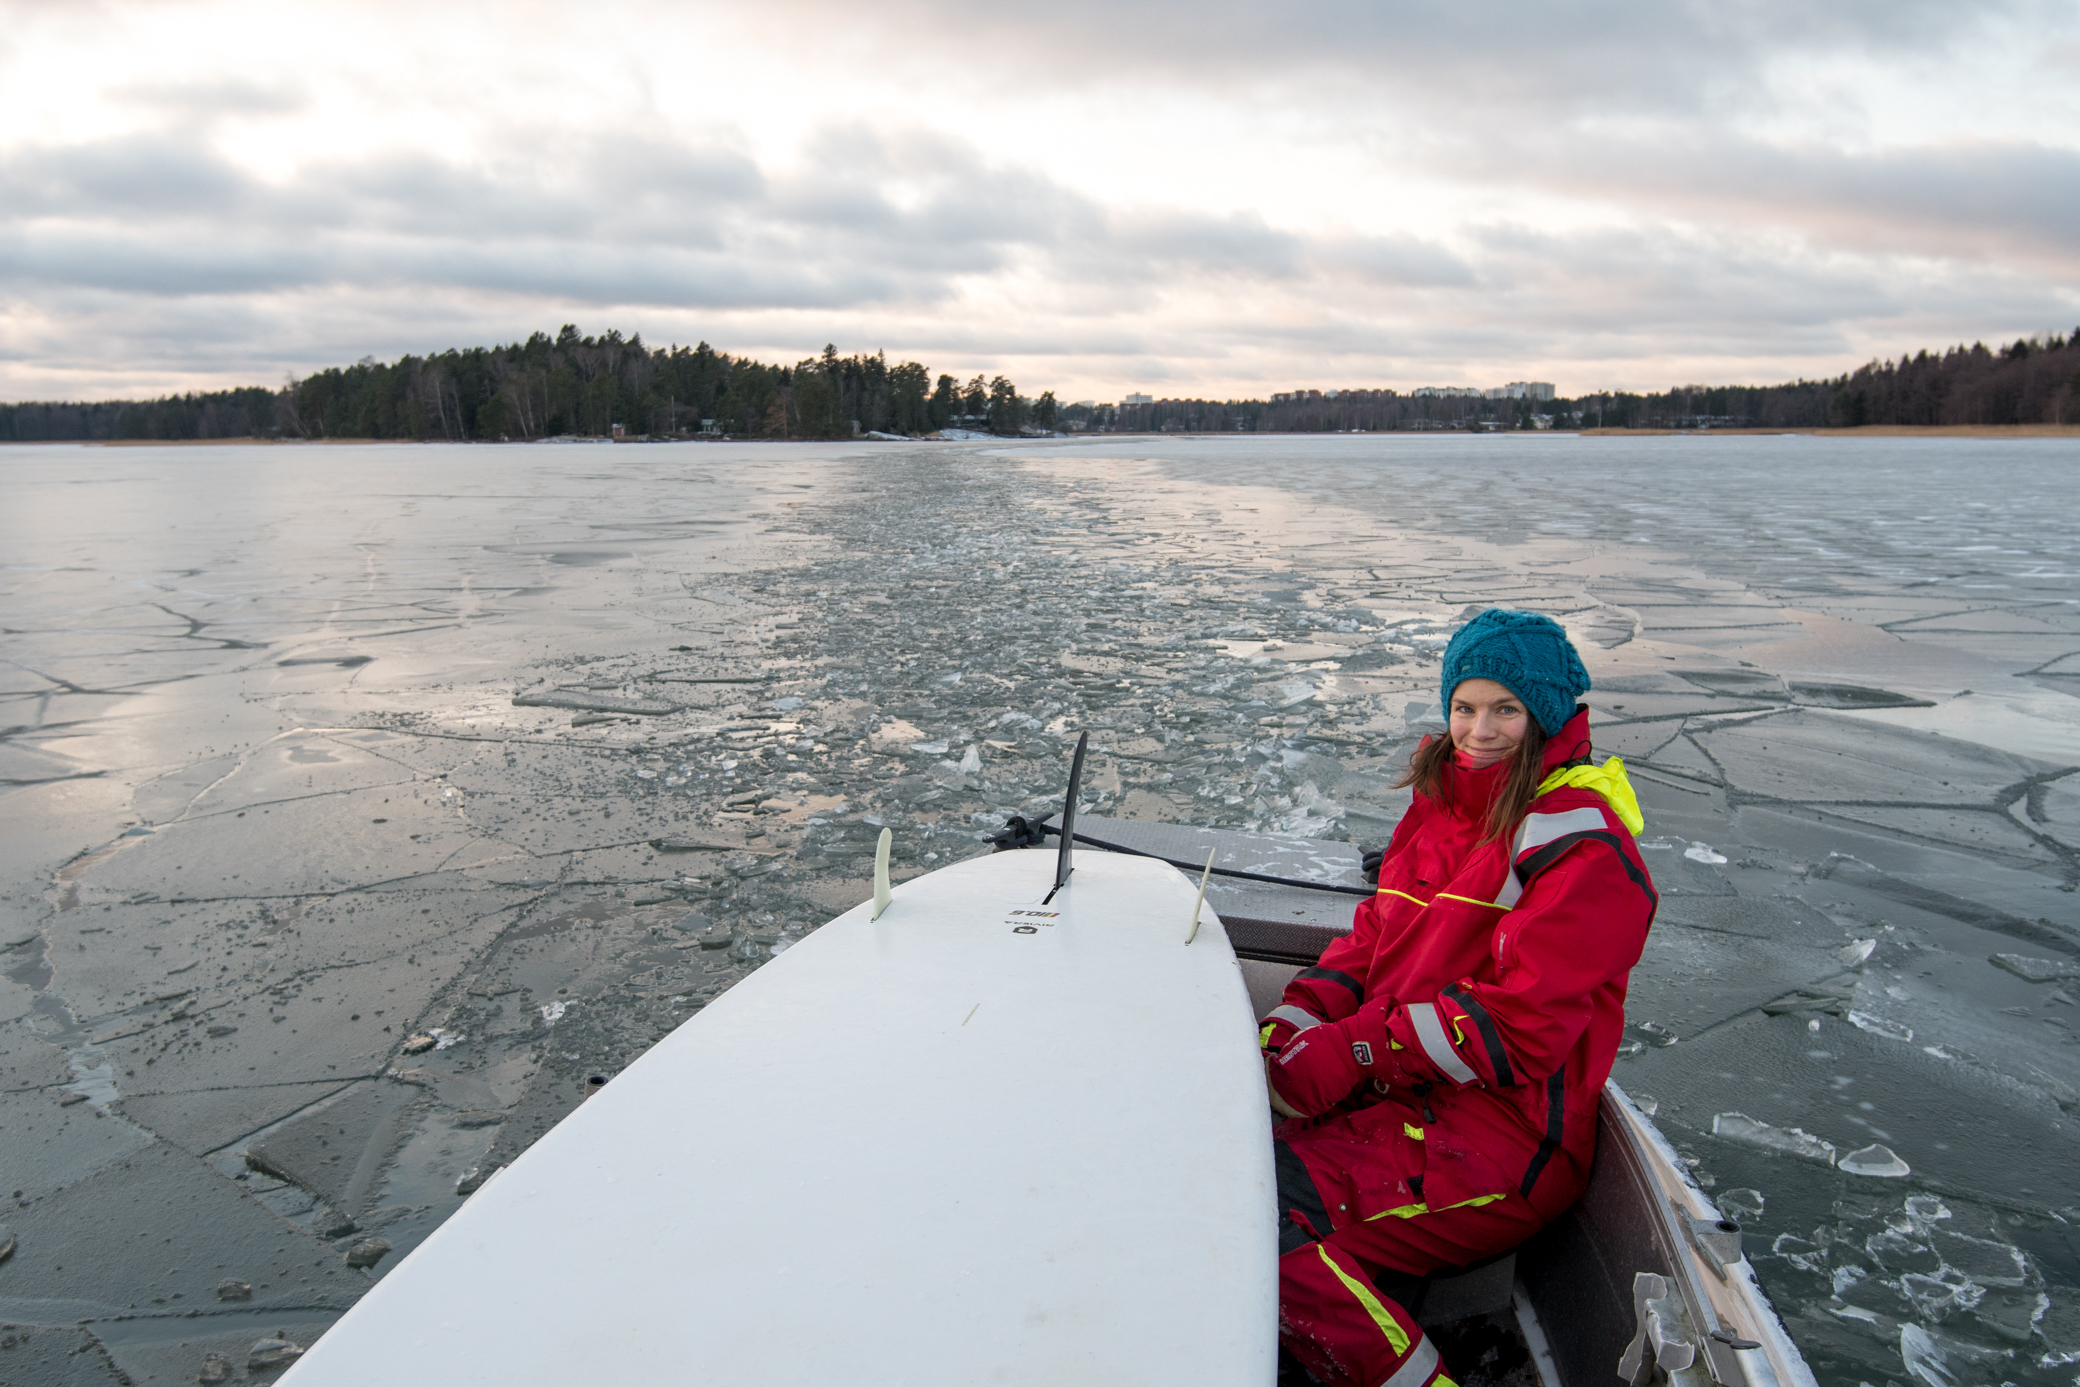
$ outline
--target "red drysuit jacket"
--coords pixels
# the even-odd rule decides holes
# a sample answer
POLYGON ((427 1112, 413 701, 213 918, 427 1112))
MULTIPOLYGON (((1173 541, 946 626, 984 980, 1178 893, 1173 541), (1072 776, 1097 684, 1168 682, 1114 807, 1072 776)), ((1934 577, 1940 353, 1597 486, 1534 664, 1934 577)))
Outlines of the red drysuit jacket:
POLYGON ((1378 893, 1357 908, 1354 929, 1293 981, 1263 1027, 1267 1052, 1310 1042, 1350 1047, 1356 1087, 1343 1106, 1395 1100, 1422 1115, 1430 1158, 1421 1191, 1431 1210, 1513 1191, 1548 1219, 1572 1202, 1586 1181, 1594 1146, 1598 1100, 1621 1039, 1628 972, 1640 958, 1658 900, 1633 835, 1640 820, 1620 762, 1591 765, 1587 708, 1581 708, 1543 750, 1547 787, 1512 836, 1483 842, 1486 816, 1508 766, 1447 770, 1442 800, 1419 796, 1397 827, 1381 866, 1378 893))

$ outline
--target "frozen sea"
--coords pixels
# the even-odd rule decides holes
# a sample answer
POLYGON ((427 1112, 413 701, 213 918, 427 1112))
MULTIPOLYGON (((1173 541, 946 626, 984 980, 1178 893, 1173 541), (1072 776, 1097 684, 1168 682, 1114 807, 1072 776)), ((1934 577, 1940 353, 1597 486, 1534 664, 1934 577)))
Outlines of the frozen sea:
MULTIPOLYGON (((1823 1383, 2080 1382, 2080 444, 2065 441, 1536 436, 806 445, 9 448, 0 451, 5 730, 0 739, 0 1238, 0 1379, 13 1383, 179 1382, 279 1331, 305 1344, 458 1205, 457 1182, 509 1160, 611 1073, 744 974, 861 897, 880 825, 909 873, 976 852, 1007 815, 1056 810, 1069 741, 1089 728, 1097 751, 1086 808, 1113 815, 1381 843, 1406 800, 1390 781, 1437 711, 1437 655, 1457 622, 1488 604, 1532 606, 1566 622, 1591 665, 1597 746, 1632 766, 1663 909, 1632 987, 1627 1051, 1616 1070, 1747 1233, 1752 1260, 1823 1383)), ((722 1198, 756 1172, 706 1171, 722 1198)))

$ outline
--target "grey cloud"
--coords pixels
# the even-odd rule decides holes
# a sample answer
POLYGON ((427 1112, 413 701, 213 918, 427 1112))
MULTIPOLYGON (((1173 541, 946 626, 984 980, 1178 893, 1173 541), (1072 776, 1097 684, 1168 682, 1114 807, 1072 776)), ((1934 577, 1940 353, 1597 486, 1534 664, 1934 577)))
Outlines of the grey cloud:
POLYGON ((1318 258, 1328 272, 1346 271, 1376 284, 1433 287, 1440 286, 1473 287, 1478 279, 1471 265, 1462 257, 1433 242, 1405 234, 1386 236, 1349 236, 1324 239, 1318 251, 1318 258))
POLYGON ((1269 226, 1255 211, 1221 215, 1170 211, 1123 219, 1116 243, 1120 258, 1173 270, 1288 278, 1300 272, 1307 248, 1301 236, 1269 226))
POLYGON ((1056 244, 1104 234, 1105 214, 1096 204, 1032 170, 985 160, 972 147, 920 132, 883 135, 857 127, 828 132, 810 145, 804 170, 775 189, 771 208, 781 218, 797 226, 854 238, 890 263, 919 266, 928 263, 965 273, 1000 268, 1013 247, 1056 244))
POLYGON ((174 135, 122 136, 61 146, 19 146, 0 156, 0 215, 12 220, 27 215, 128 215, 196 213, 231 216, 240 212, 258 188, 254 180, 194 140, 174 135))
MULTIPOLYGON (((1436 5, 1425 0, 1299 0, 1274 7, 1242 0, 1134 0, 1061 0, 1040 9, 958 0, 890 0, 877 8, 863 42, 880 42, 888 58, 923 49, 944 58, 932 36, 958 34, 964 53, 989 53, 989 80, 1023 63, 1058 83, 1133 73, 1147 79, 1218 83, 1226 92, 1273 85, 1289 93, 1330 76, 1340 106, 1355 96, 1445 121, 1533 109, 1579 114, 1694 113, 1761 100, 1769 65, 1788 55, 1863 53, 1882 60, 1941 53, 2006 19, 2070 26, 2070 9, 2054 0, 2000 0, 1968 6, 1941 0, 1753 0, 1738 5, 1694 0, 1582 0, 1536 7, 1495 4, 1436 5)), ((846 0, 776 0, 781 7, 813 12, 815 24, 860 25, 860 10, 846 0)))
POLYGON ((277 115, 301 110, 308 100, 298 88, 285 82, 265 82, 235 77, 201 82, 172 81, 144 83, 116 91, 117 100, 196 118, 235 114, 277 115))
POLYGON ((126 228, 104 225, 0 226, 0 283, 41 283, 154 295, 197 295, 259 293, 320 282, 329 277, 330 263, 324 249, 301 240, 220 230, 221 235, 171 234, 165 226, 126 228))
POLYGON ((1967 142, 1852 153, 1824 147, 1777 145, 1726 135, 1678 141, 1609 141, 1588 149, 1552 142, 1530 161, 1460 157, 1438 161, 1436 169, 1478 182, 1510 180, 1580 199, 1584 196, 1660 220, 1785 229, 1816 244, 1861 252, 1907 254, 1993 262, 2017 256, 2039 258, 2069 274, 2080 267, 2080 150, 2021 142, 1967 142))
POLYGON ((790 172, 768 172, 728 143, 575 140, 522 157, 452 164, 420 151, 313 167, 280 184, 261 184, 199 145, 135 140, 14 151, 0 158, 0 297, 53 324, 35 359, 218 362, 252 380, 356 357, 483 341, 608 311, 617 325, 677 324, 735 350, 778 334, 908 349, 942 365, 949 354, 1018 360, 1021 380, 1053 360, 1084 379, 1100 369, 1197 393, 1269 372, 1290 386, 1311 373, 1352 385, 1452 375, 1457 361, 1590 361, 1614 385, 1630 362, 1682 359, 1771 362, 1836 357, 1889 330, 1907 345, 2055 325, 2032 317, 2072 294, 2040 273, 1962 262, 1909 278, 1897 249, 1817 242, 1809 230, 1848 207, 1871 224, 1941 218, 1947 201, 1987 197, 1972 215, 2068 247, 2074 156, 2033 147, 1974 164, 1986 151, 1937 151, 1922 163, 1840 162, 1731 145, 1684 177, 1642 158, 1679 196, 1657 215, 1637 147, 1554 187, 1592 186, 1630 211, 1631 225, 1562 232, 1502 220, 1462 228, 1448 244, 1400 234, 1319 233, 1277 226, 1258 215, 1107 209, 1065 183, 938 136, 832 131, 790 172), (971 285, 1029 296, 982 318, 963 297, 971 285), (1766 212, 1787 229, 1755 229, 1766 212))
POLYGON ((818 143, 801 169, 776 181, 736 150, 640 143, 575 143, 532 164, 456 165, 417 151, 311 166, 283 183, 262 183, 207 149, 172 140, 111 140, 64 148, 20 148, 0 160, 0 192, 13 193, 0 216, 0 278, 177 295, 259 292, 329 283, 446 284, 588 302, 799 308, 945 301, 960 279, 1003 272, 1016 260, 1036 261, 1075 281, 1148 287, 1209 274, 1278 281, 1351 273, 1389 283, 1466 283, 1470 272, 1442 248, 1404 236, 1322 241, 1272 226, 1255 214, 1114 213, 1035 171, 985 160, 971 148, 928 136, 880 137, 852 130, 818 143))

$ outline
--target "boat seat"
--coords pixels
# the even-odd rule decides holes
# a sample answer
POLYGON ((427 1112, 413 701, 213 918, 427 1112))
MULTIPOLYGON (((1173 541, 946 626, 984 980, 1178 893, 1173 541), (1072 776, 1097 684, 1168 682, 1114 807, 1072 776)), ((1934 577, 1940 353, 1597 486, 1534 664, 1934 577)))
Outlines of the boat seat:
POLYGON ((1516 1270, 1516 1253, 1514 1249, 1465 1267, 1441 1269, 1424 1277, 1381 1268, 1373 1277, 1380 1290, 1398 1302, 1425 1327, 1439 1326, 1476 1316, 1510 1309, 1516 1270))

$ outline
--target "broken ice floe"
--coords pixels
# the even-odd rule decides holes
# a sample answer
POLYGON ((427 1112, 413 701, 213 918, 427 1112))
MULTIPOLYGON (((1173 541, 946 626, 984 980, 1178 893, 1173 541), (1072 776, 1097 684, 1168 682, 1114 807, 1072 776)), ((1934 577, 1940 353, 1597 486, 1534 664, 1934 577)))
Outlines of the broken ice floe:
POLYGON ((1849 1174, 1882 1178, 1903 1178, 1911 1173, 1910 1166, 1887 1147, 1879 1144, 1873 1144, 1840 1156, 1835 1163, 1837 1168, 1849 1174))
POLYGON ((1715 1204, 1725 1216, 1737 1222, 1751 1223, 1760 1219, 1765 1211, 1765 1197, 1761 1192, 1748 1188, 1736 1188, 1719 1193, 1715 1198, 1715 1204))
POLYGON ((459 1196, 468 1196, 480 1189, 501 1167, 494 1166, 489 1168, 474 1166, 467 1168, 458 1178, 455 1187, 455 1193, 459 1196))
POLYGON ((1816 984, 1799 987, 1780 997, 1763 1004, 1761 1008, 1765 1015, 1800 1015, 1817 1013, 1845 1016, 1854 995, 1853 988, 1847 981, 1837 984, 1816 984))
POLYGON ((1830 1165, 1835 1163, 1837 1148, 1831 1143, 1797 1128, 1777 1128, 1738 1112, 1717 1114, 1713 1119, 1712 1135, 1735 1143, 1830 1165))
POLYGON ((2080 979, 2080 964, 2008 953, 1996 953, 1989 956, 1990 963, 2028 982, 2035 983, 2080 979))
POLYGON ((1900 1336, 1900 1355, 1907 1372, 1930 1387, 1956 1387, 1956 1380, 1949 1370, 1947 1359, 1926 1330, 1917 1324, 1902 1325, 1900 1336))
POLYGON ((301 1356, 305 1350, 284 1337, 279 1335, 262 1339, 253 1344, 247 1355, 247 1368, 251 1371, 267 1370, 285 1366, 301 1356))
POLYGON ((1867 961, 1875 950, 1877 941, 1874 937, 1869 939, 1854 939, 1842 948, 1836 951, 1836 957, 1845 967, 1855 967, 1867 961))
POLYGON ((678 711, 678 705, 658 700, 625 698, 594 693, 579 689, 555 689, 515 694, 511 703, 518 707, 543 707, 595 713, 614 713, 639 716, 664 716, 678 711))
POLYGON ((1728 862, 1728 858, 1715 850, 1708 844, 1700 841, 1695 841, 1684 851, 1683 856, 1687 859, 1711 865, 1722 865, 1728 862))
POLYGON ((1846 1019, 1863 1031, 1901 1042, 1911 1042, 1915 1035, 1910 1027, 1851 1008, 1846 1014, 1846 1019))
POLYGON ((540 1016, 545 1025, 553 1025, 565 1015, 569 1004, 563 1001, 559 1001, 539 1006, 538 1011, 540 1016))
POLYGON ((345 1255, 346 1266, 358 1269, 366 1269, 375 1266, 391 1249, 391 1244, 383 1238, 375 1237, 360 1240, 353 1244, 345 1255))

